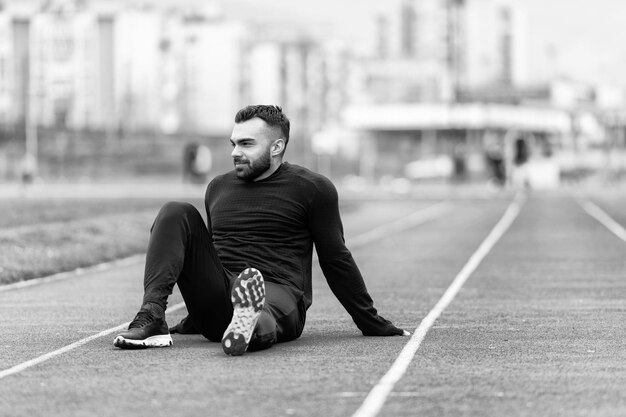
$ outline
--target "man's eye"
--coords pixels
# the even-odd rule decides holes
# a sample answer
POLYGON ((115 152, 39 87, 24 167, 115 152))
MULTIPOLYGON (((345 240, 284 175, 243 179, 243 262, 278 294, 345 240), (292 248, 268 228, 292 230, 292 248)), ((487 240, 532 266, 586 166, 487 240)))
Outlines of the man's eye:
POLYGON ((254 142, 248 141, 241 141, 243 142, 235 143, 231 142, 231 146, 233 147, 237 146, 244 147, 250 147, 254 146, 254 142))

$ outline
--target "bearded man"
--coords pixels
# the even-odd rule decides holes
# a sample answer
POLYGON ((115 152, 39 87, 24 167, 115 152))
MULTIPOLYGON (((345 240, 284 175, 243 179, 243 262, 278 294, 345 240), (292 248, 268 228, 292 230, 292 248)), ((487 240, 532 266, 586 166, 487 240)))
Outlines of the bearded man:
POLYGON ((277 343, 297 339, 303 331, 307 310, 312 302, 312 251, 315 246, 321 268, 330 288, 364 335, 387 336, 409 334, 377 314, 360 272, 344 241, 336 188, 328 179, 305 168, 283 161, 289 138, 290 122, 279 106, 255 105, 243 108, 236 115, 231 139, 234 170, 214 178, 207 187, 205 198, 207 225, 195 207, 188 203, 168 202, 159 212, 152 227, 146 260, 142 306, 127 330, 114 337, 114 346, 125 349, 172 346, 171 333, 199 333, 211 341, 220 342, 227 355, 241 355, 250 350, 266 349, 277 343), (189 316, 169 330, 165 320, 166 304, 175 284, 179 285, 189 316))

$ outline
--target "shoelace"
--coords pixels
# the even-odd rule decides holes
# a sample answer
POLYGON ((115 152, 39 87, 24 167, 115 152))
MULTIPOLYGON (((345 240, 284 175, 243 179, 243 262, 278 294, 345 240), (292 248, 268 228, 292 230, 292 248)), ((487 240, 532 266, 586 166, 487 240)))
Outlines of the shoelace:
POLYGON ((152 322, 156 319, 149 311, 139 311, 136 316, 130 324, 129 329, 142 327, 152 322))

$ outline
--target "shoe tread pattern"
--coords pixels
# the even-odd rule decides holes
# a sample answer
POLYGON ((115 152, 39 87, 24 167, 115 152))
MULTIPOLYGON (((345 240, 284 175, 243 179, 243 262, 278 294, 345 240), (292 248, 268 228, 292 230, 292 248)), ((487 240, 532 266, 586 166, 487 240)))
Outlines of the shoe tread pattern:
POLYGON ((231 291, 231 300, 234 308, 233 317, 222 339, 222 346, 225 353, 229 355, 236 356, 242 355, 246 351, 265 301, 265 288, 262 274, 257 270, 253 268, 246 268, 239 276, 236 280, 231 291))

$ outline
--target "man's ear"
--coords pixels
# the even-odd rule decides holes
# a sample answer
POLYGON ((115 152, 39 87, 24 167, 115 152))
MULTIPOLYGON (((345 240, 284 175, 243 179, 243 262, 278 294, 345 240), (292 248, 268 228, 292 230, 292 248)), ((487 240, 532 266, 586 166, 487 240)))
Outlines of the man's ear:
POLYGON ((285 148, 285 140, 282 138, 281 138, 274 140, 274 141, 271 146, 271 155, 273 156, 277 156, 283 153, 283 152, 285 148))

